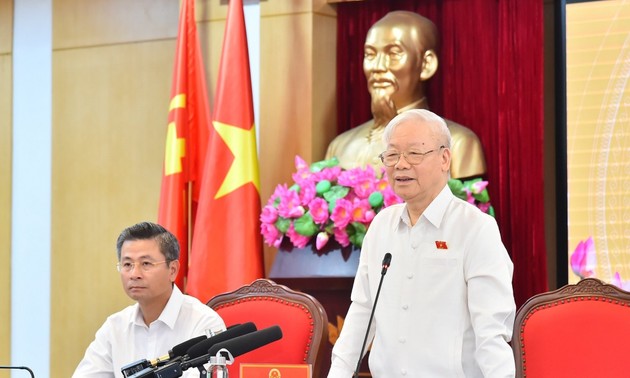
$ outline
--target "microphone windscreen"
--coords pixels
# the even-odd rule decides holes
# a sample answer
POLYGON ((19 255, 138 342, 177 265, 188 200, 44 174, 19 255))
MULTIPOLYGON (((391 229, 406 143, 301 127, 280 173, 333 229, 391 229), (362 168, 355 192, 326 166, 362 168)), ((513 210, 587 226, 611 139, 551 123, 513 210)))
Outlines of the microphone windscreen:
POLYGON ((230 340, 216 344, 207 352, 211 356, 215 356, 219 350, 225 348, 231 353, 233 357, 236 357, 263 346, 282 338, 282 332, 279 326, 272 326, 259 331, 253 332, 242 336, 236 337, 230 340))
POLYGON ((200 342, 207 339, 206 335, 202 335, 183 342, 177 345, 172 348, 169 354, 170 358, 174 358, 184 356, 189 349, 200 342))
POLYGON ((232 327, 216 335, 198 343, 189 348, 186 353, 189 359, 196 358, 205 355, 212 346, 218 343, 224 342, 231 339, 254 332, 257 328, 253 322, 249 322, 232 327))
POLYGON ((391 253, 386 253, 384 257, 382 265, 385 267, 389 267, 389 266, 391 263, 392 256, 391 253))

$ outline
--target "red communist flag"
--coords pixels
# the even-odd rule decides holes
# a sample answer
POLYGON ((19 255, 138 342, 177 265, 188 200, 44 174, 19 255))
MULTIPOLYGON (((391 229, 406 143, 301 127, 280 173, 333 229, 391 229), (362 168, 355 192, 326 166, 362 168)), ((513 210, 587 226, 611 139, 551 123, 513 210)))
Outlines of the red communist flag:
POLYGON ((262 240, 259 227, 260 205, 258 166, 249 62, 242 0, 230 0, 215 96, 215 105, 201 190, 201 196, 194 230, 187 292, 205 302, 216 294, 232 290, 263 276, 262 240))
POLYGON ((180 269, 176 282, 183 291, 187 274, 191 224, 194 218, 199 196, 202 168, 206 153, 210 123, 210 116, 204 70, 194 15, 194 0, 183 0, 181 7, 177 43, 168 119, 163 175, 161 187, 158 222, 175 235, 181 245, 180 260, 180 269))

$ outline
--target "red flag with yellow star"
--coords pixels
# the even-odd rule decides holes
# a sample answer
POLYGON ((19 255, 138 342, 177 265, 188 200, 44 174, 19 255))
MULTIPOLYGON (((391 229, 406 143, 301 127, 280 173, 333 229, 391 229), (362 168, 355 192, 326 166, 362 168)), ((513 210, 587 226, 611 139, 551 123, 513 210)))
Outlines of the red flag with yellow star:
POLYGON ((181 7, 176 52, 169 110, 163 175, 161 187, 158 222, 176 236, 180 244, 180 270, 175 283, 184 291, 187 272, 190 240, 191 222, 194 218, 199 196, 202 169, 207 146, 210 123, 210 113, 203 64, 194 15, 194 0, 183 0, 181 7))
POLYGON ((217 294, 233 290, 263 276, 262 238, 260 232, 259 218, 261 208, 259 190, 259 179, 249 61, 242 0, 231 0, 229 4, 216 92, 214 113, 201 189, 201 196, 194 230, 187 293, 205 302, 217 294))

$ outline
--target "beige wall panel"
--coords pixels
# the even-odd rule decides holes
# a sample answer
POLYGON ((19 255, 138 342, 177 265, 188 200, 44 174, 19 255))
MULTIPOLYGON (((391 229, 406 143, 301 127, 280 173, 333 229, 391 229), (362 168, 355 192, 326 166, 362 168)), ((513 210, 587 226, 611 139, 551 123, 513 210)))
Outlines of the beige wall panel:
MULTIPOLYGON (((312 130, 312 17, 309 13, 295 15, 269 16, 261 17, 261 38, 260 128, 259 160, 260 166, 261 199, 264 206, 277 184, 288 183, 294 170, 294 156, 299 155, 308 161, 312 161, 313 153, 311 140, 312 130)), ((265 268, 267 273, 275 256, 275 249, 265 247, 265 268)))
MULTIPOLYGON (((12 55, 2 53, 0 57, 0 320, 0 361, 4 363, 10 361, 11 311, 11 216, 12 154, 12 55)), ((9 377, 7 371, 0 372, 0 377, 9 377)))
POLYGON ((124 293, 115 267, 116 261, 115 244, 118 234, 124 227, 143 220, 155 221, 157 217, 170 89, 175 47, 175 40, 169 40, 92 48, 57 51, 53 53, 53 127, 52 208, 51 371, 53 377, 69 377, 98 329, 108 315, 131 303, 124 293))
POLYGON ((120 43, 175 38, 177 34, 177 30, 179 11, 179 0, 173 0, 58 0, 53 0, 53 49, 65 49, 83 46, 106 45, 120 43))
POLYGON ((11 51, 13 31, 13 0, 0 0, 0 54, 7 53, 11 51))
MULTIPOLYGON (((226 20, 228 7, 226 2, 223 0, 196 0, 195 7, 196 18, 197 22, 212 21, 220 21, 224 22, 226 20)), ((222 36, 223 32, 219 35, 222 36)))
POLYGON ((328 4, 326 0, 293 0, 289 1, 285 0, 267 0, 260 2, 261 10, 261 17, 264 17, 274 15, 281 15, 305 13, 319 13, 331 16, 336 16, 336 11, 333 5, 328 4))
POLYGON ((315 161, 323 159, 328 145, 337 134, 337 108, 336 85, 336 17, 316 14, 313 21, 314 25, 313 48, 312 56, 313 62, 313 131, 312 135, 313 153, 312 157, 315 161))

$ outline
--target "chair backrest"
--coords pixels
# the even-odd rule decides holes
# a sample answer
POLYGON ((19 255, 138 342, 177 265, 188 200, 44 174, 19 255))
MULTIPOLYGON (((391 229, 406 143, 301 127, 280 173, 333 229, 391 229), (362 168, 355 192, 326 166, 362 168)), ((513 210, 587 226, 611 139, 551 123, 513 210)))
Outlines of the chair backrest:
POLYGON ((311 364, 313 369, 313 377, 320 377, 320 360, 324 355, 323 351, 328 337, 328 321, 326 313, 320 302, 308 294, 296 291, 267 279, 259 279, 234 291, 215 296, 207 304, 219 314, 228 326, 241 323, 253 322, 259 330, 275 325, 281 328, 283 336, 280 340, 276 341, 235 358, 234 364, 229 367, 230 378, 239 378, 239 363, 311 364))
POLYGON ((630 361, 627 357, 627 343, 630 338, 630 293, 596 279, 588 278, 553 291, 535 295, 519 308, 516 315, 512 345, 516 362, 516 377, 538 378, 547 377, 553 378, 612 377, 628 376, 630 372, 630 361))

